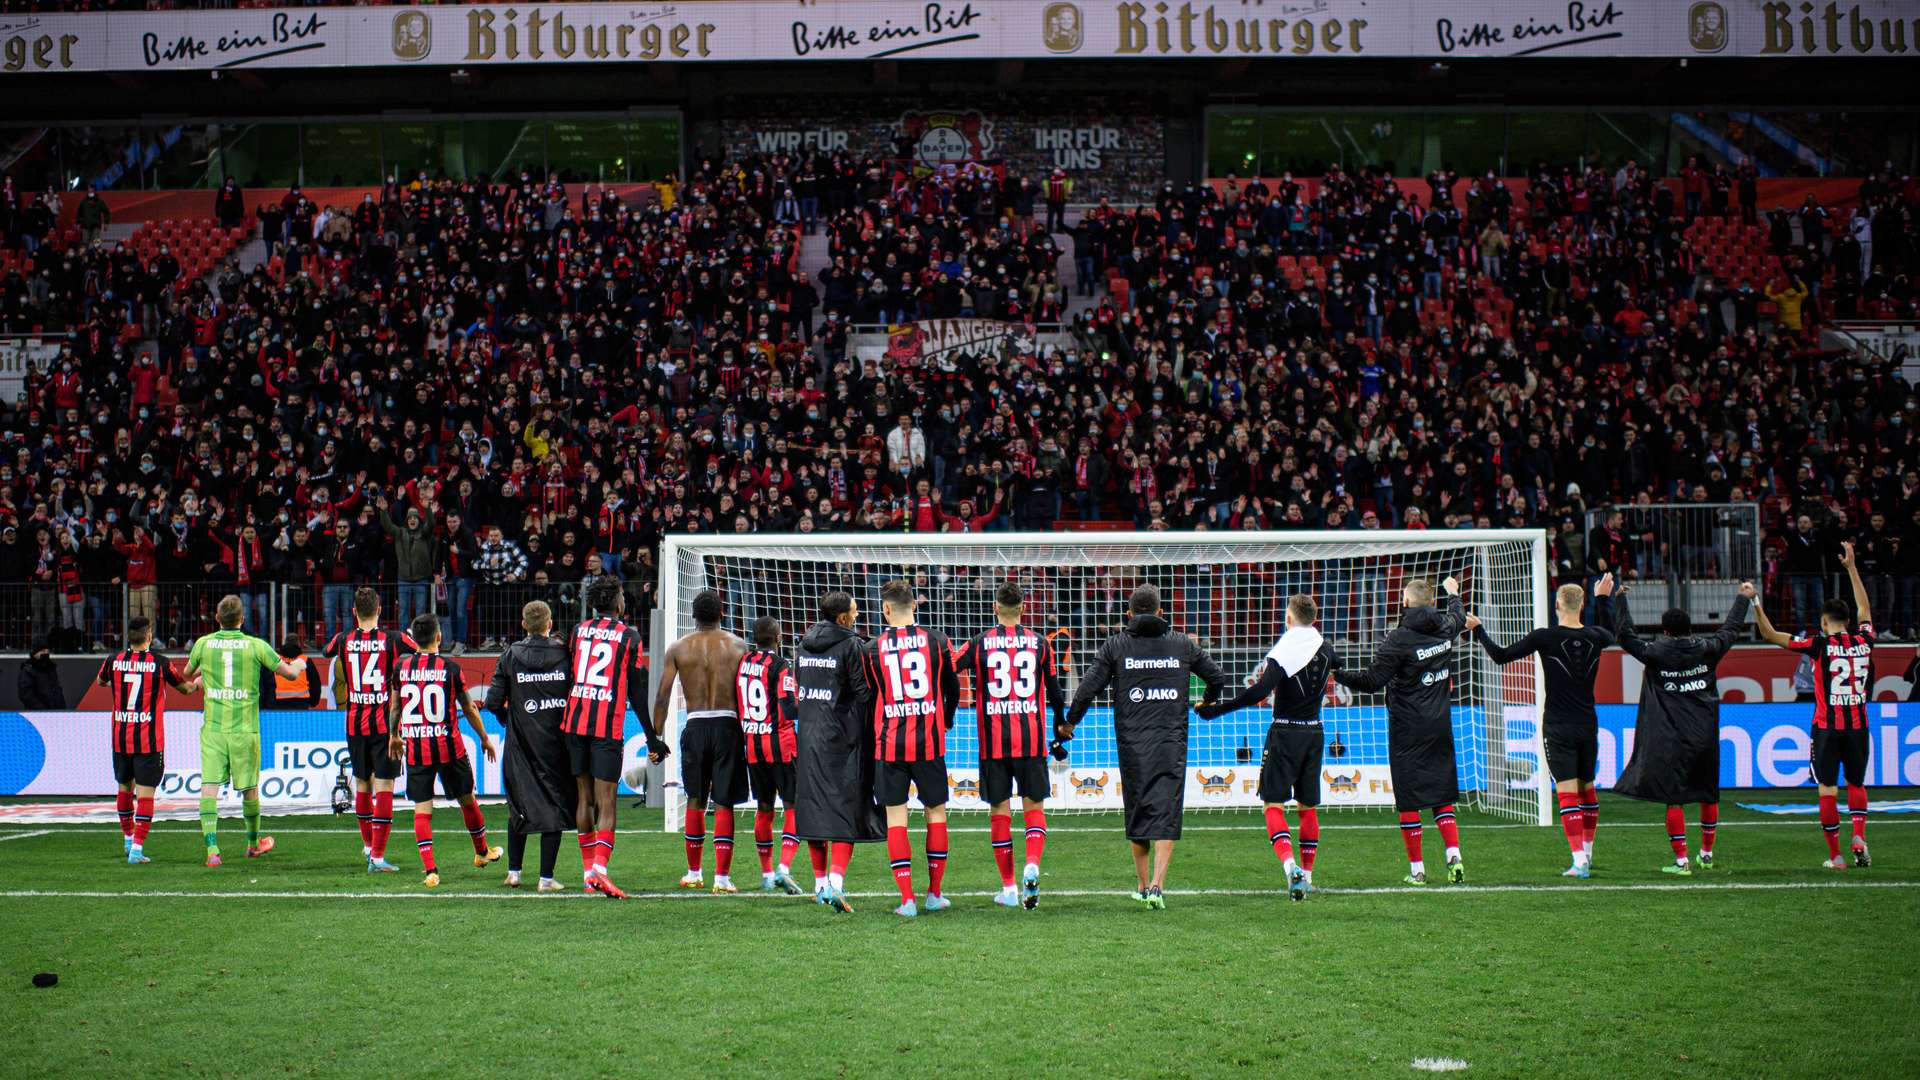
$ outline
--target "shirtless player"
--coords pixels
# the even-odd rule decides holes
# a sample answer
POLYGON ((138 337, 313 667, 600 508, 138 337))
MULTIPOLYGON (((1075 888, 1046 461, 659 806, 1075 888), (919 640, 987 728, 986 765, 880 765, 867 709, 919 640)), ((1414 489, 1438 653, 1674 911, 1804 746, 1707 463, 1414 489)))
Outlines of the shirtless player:
POLYGON ((733 807, 748 795, 744 740, 738 716, 736 673, 749 645, 741 638, 720 628, 725 602, 718 591, 703 590, 692 599, 692 614, 697 628, 668 647, 654 705, 655 716, 665 714, 677 678, 684 695, 687 709, 680 741, 684 793, 686 797, 685 840, 688 870, 679 883, 680 888, 697 889, 703 886, 701 863, 708 801, 714 803, 715 894, 738 892, 730 878, 734 828, 733 807))

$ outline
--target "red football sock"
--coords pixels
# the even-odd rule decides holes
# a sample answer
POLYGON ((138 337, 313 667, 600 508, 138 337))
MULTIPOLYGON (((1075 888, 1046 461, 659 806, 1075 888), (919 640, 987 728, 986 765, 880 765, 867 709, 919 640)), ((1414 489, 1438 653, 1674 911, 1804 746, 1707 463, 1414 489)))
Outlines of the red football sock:
POLYGON ((1717 833, 1718 811, 1718 802, 1701 803, 1700 819, 1702 834, 1700 849, 1703 854, 1712 856, 1717 833))
POLYGON ((594 857, 594 867, 597 874, 605 872, 611 861, 615 839, 615 831, 611 828, 600 830, 596 833, 597 848, 594 857))
POLYGON ((1585 833, 1584 814, 1578 793, 1573 792, 1558 792, 1558 797, 1560 822, 1572 852, 1577 855, 1583 850, 1585 833))
POLYGON ((124 837, 132 837, 134 826, 133 818, 134 816, 135 798, 131 791, 118 791, 116 798, 116 808, 121 829, 124 837))
POLYGON ((154 809, 154 799, 149 796, 137 798, 133 829, 133 841, 136 846, 143 846, 151 826, 154 809))
POLYGON ((371 851, 372 839, 373 793, 369 790, 360 790, 355 792, 354 807, 364 845, 371 851))
POLYGON ((1851 785, 1847 786, 1847 797, 1851 820, 1853 845, 1864 845, 1868 808, 1868 793, 1864 785, 1851 785))
POLYGON ((1422 828, 1419 813, 1415 812, 1400 812, 1399 823, 1407 856, 1410 862, 1422 862, 1422 828))
POLYGON ((1459 849, 1459 834, 1454 805, 1449 804, 1439 808, 1434 812, 1436 824, 1440 832, 1445 846, 1450 849, 1459 849))
POLYGON ((773 814, 771 810, 761 810, 755 812, 754 825, 754 836, 757 853, 763 875, 771 873, 773 869, 772 860, 772 844, 773 814))
POLYGON ((1284 808, 1279 806, 1267 806, 1264 815, 1270 844, 1278 858, 1284 863, 1293 860, 1293 844, 1284 808))
POLYGON ((373 792, 373 815, 370 822, 371 856, 376 859, 384 858, 388 844, 392 825, 392 815, 393 793, 389 790, 373 792))
POLYGON ((684 840, 687 864, 689 874, 698 874, 701 870, 703 854, 705 825, 705 814, 703 809, 689 805, 686 811, 684 840))
POLYGON ((583 862, 583 869, 587 874, 591 875, 594 863, 594 854, 597 832, 589 831, 582 831, 577 834, 581 857, 583 862))
POLYGON ((831 874, 844 876, 850 863, 853 847, 851 842, 836 842, 831 843, 830 847, 829 868, 831 874))
POLYGON ((1687 842, 1683 808, 1679 806, 1668 806, 1666 813, 1666 821, 1671 846, 1676 859, 1685 859, 1687 855, 1687 842))
POLYGON ((1010 815, 995 814, 990 817, 990 834, 992 850, 1003 887, 1012 887, 1015 881, 1012 848, 1010 815))
POLYGON ((719 807, 714 810, 714 844, 716 859, 716 876, 729 876, 733 851, 734 815, 732 807, 719 807))
POLYGON ((1839 817, 1836 795, 1819 795, 1819 818, 1825 837, 1830 857, 1836 857, 1840 854, 1839 817))
POLYGON ((1028 806, 1022 811, 1026 830, 1025 855, 1027 863, 1039 866, 1046 844, 1047 834, 1044 807, 1028 806))
POLYGON ((828 844, 823 841, 808 841, 809 856, 814 878, 816 882, 824 880, 828 871, 828 844))
POLYGON ((1594 842, 1599 815, 1598 791, 1596 787, 1584 787, 1580 792, 1582 813, 1584 820, 1584 844, 1589 846, 1594 842))
POLYGON ((432 873, 437 870, 433 850, 433 834, 430 809, 416 809, 413 826, 420 857, 425 872, 432 873))
POLYGON ((486 838, 486 824, 484 815, 479 805, 475 803, 461 804, 462 817, 467 828, 476 854, 485 855, 488 849, 486 838))
POLYGON ((1313 870, 1317 852, 1319 833, 1319 825, 1317 808, 1305 807, 1300 810, 1299 834, 1300 860, 1303 868, 1310 872, 1313 870))
POLYGON ((912 883, 911 852, 910 840, 906 826, 887 828, 887 844, 892 872, 904 903, 915 901, 915 895, 912 883))
POLYGON ((927 858, 930 884, 928 893, 933 896, 941 895, 948 854, 948 827, 945 822, 931 823, 927 824, 926 837, 927 858))
POLYGON ((779 867, 790 869, 793 864, 793 859, 799 845, 799 838, 794 834, 793 810, 790 806, 784 809, 779 867))

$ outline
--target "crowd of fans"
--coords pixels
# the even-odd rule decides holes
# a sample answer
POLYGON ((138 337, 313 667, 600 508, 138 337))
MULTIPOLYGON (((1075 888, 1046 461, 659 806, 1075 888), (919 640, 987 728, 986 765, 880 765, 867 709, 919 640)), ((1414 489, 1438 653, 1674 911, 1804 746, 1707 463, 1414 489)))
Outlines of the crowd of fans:
POLYGON ((183 283, 120 247, 27 243, 30 197, 10 193, 0 317, 8 330, 71 328, 70 345, 0 410, 0 581, 28 583, 27 619, 7 619, 11 647, 66 632, 85 644, 112 639, 119 592, 176 644, 200 629, 211 594, 239 591, 263 621, 277 586, 285 586, 287 624, 310 641, 347 624, 353 587, 384 582, 399 618, 430 606, 447 614, 456 647, 513 636, 519 603, 535 594, 566 605, 598 574, 624 579, 636 611, 652 607, 657 543, 663 533, 1049 529, 1064 519, 1160 529, 1345 529, 1546 526, 1556 578, 1763 575, 1789 626, 1807 622, 1830 587, 1839 540, 1857 540, 1883 630, 1911 635, 1920 618, 1920 412, 1897 364, 1819 351, 1813 328, 1841 314, 1913 314, 1920 186, 1887 173, 1862 181, 1858 212, 1802 207, 1770 225, 1777 281, 1713 281, 1685 231, 1694 215, 1743 213, 1627 164, 1615 171, 1541 165, 1520 197, 1498 179, 1430 175, 1426 198, 1370 172, 1165 188, 1150 206, 1093 207, 1049 233, 1047 179, 979 170, 914 178, 879 160, 771 158, 702 163, 640 204, 522 172, 496 182, 394 179, 358 206, 317 206, 297 189, 246 216, 270 241, 270 262, 183 283), (1068 318, 1065 259, 1091 304, 1067 322, 1062 347, 957 351, 908 362, 850 352, 849 324, 967 315, 1043 323, 1068 318), (1768 535, 1762 567, 1632 508, 1649 502, 1760 503, 1768 535), (798 267, 803 236, 821 230, 833 261, 814 283, 798 267))

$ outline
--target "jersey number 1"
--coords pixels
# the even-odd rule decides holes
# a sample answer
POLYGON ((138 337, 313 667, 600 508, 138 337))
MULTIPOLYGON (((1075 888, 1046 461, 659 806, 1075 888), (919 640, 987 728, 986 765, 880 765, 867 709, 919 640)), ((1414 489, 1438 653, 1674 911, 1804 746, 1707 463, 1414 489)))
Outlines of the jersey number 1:
POLYGON ((922 700, 928 696, 930 685, 926 654, 918 651, 895 653, 891 652, 883 654, 883 661, 887 670, 891 700, 896 701, 922 700))

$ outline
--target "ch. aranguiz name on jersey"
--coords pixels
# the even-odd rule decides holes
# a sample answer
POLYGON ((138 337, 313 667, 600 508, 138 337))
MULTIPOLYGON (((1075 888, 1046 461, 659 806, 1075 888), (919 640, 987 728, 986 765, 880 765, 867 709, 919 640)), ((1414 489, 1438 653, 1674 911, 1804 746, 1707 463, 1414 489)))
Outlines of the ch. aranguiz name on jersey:
POLYGON ((1048 709, 1064 707, 1051 643, 1027 626, 1009 627, 997 626, 980 634, 967 644, 963 653, 965 668, 971 672, 982 759, 1038 757, 1047 750, 1045 715, 1048 709))
POLYGON ((400 656, 418 651, 410 636, 375 628, 366 630, 358 629, 335 635, 323 653, 345 667, 345 703, 347 734, 361 736, 386 734, 391 673, 400 656))
POLYGON ((164 751, 164 685, 180 686, 181 681, 163 656, 150 650, 125 650, 111 656, 102 667, 97 681, 112 688, 115 701, 111 718, 112 751, 122 753, 151 753, 164 751))
POLYGON ((561 729, 567 733, 598 738, 623 739, 625 718, 633 682, 640 669, 643 655, 637 631, 619 619, 598 617, 584 621, 574 629, 570 641, 572 681, 561 729))
POLYGON ((422 654, 407 657, 399 661, 395 669, 395 692, 398 696, 398 719, 409 765, 443 764, 466 756, 465 746, 456 729, 458 701, 466 692, 459 668, 440 655, 422 654))
POLYGON ((736 673, 736 689, 740 721, 746 749, 746 760, 753 764, 783 763, 794 760, 796 745, 793 711, 797 706, 798 688, 794 673, 778 654, 755 648, 743 655, 736 673))
POLYGON ((874 719, 877 758, 892 762, 932 760, 944 756, 945 720, 959 689, 948 640, 936 631, 913 625, 884 629, 867 648, 865 678, 874 689, 874 719))
POLYGON ((1836 634, 1817 633, 1797 635, 1787 645, 1790 650, 1809 654, 1818 685, 1812 725, 1815 729, 1862 730, 1867 727, 1867 710, 1873 681, 1872 654, 1877 632, 1871 622, 1862 622, 1855 631, 1836 634))

